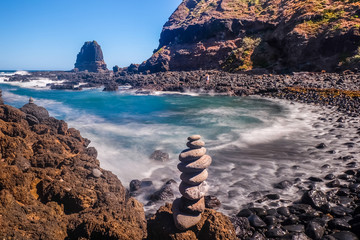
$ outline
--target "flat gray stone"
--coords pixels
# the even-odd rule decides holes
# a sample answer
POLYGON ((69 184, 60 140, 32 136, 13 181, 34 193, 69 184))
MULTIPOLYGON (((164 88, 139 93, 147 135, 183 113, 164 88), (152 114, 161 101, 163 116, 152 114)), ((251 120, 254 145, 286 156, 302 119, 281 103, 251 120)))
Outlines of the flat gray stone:
POLYGON ((197 160, 190 162, 182 162, 177 165, 178 168, 181 172, 186 173, 190 173, 199 172, 209 167, 212 161, 212 159, 209 155, 205 155, 203 156, 197 160))
POLYGON ((190 185, 197 185, 201 183, 207 179, 208 177, 208 172, 206 169, 200 172, 188 173, 183 173, 180 175, 180 179, 184 182, 190 185))
POLYGON ((180 230, 185 230, 191 227, 196 225, 201 219, 201 214, 193 214, 185 213, 181 212, 179 208, 181 203, 179 198, 175 200, 174 200, 172 208, 174 223, 175 221, 175 226, 180 230))
POLYGON ((187 213, 196 214, 204 212, 205 208, 205 198, 203 197, 198 200, 189 200, 184 197, 181 197, 181 203, 179 207, 181 212, 187 213))
POLYGON ((187 148, 188 147, 191 149, 197 149, 205 146, 205 142, 204 142, 200 140, 196 140, 196 141, 187 142, 186 146, 187 144, 187 148))
POLYGON ((194 141, 202 139, 201 138, 201 136, 199 135, 191 135, 193 136, 189 136, 187 139, 190 141, 194 141))
POLYGON ((184 197, 190 200, 196 200, 201 198, 205 196, 209 188, 208 184, 205 181, 200 184, 195 186, 187 184, 183 182, 180 183, 179 190, 183 197, 184 197))
POLYGON ((206 148, 202 147, 201 148, 195 149, 187 149, 181 152, 179 156, 179 160, 181 161, 185 161, 186 162, 196 160, 205 155, 206 151, 206 148))

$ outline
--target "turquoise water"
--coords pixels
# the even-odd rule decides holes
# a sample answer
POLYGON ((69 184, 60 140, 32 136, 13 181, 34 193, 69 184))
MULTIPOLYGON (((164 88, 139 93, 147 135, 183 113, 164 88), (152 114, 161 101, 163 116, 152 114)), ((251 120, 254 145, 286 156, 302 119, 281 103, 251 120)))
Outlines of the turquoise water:
MULTIPOLYGON (((30 96, 34 98, 36 104, 46 107, 52 116, 67 121, 69 126, 79 129, 82 135, 92 141, 91 145, 98 150, 101 167, 114 172, 126 187, 132 179, 149 179, 154 182, 154 189, 159 188, 169 177, 179 181, 179 173, 176 168, 178 155, 185 147, 186 139, 189 135, 198 134, 203 136, 209 154, 214 158, 210 171, 209 183, 211 187, 210 193, 215 194, 222 200, 224 211, 231 210, 244 202, 250 191, 269 189, 272 183, 292 174, 291 166, 302 161, 306 153, 306 149, 310 144, 308 134, 312 124, 307 120, 312 113, 300 106, 278 101, 253 97, 201 96, 194 94, 170 94, 158 93, 154 95, 137 95, 130 91, 110 92, 102 92, 102 89, 89 89, 81 91, 56 91, 47 89, 44 84, 36 87, 28 83, 14 83, 10 85, 3 82, 0 86, 6 104, 20 107, 26 103, 30 96), (170 161, 164 163, 150 160, 149 156, 156 148, 170 153, 170 161), (285 166, 280 175, 278 170, 285 166)), ((146 204, 146 193, 138 198, 146 204)))

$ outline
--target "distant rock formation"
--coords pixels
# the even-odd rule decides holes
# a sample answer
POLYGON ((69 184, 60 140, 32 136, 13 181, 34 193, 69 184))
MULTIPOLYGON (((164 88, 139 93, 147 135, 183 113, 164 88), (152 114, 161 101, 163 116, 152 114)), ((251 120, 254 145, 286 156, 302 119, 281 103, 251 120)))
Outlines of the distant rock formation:
POLYGON ((89 42, 85 42, 77 56, 77 59, 75 65, 75 69, 79 71, 84 71, 86 70, 90 72, 99 72, 108 71, 106 64, 104 60, 102 51, 100 45, 95 41, 87 41, 89 42))
POLYGON ((164 25, 160 38, 160 43, 152 57, 140 65, 139 71, 144 72, 204 70, 214 69, 235 72, 252 70, 273 72, 310 71, 334 71, 360 68, 360 50, 359 46, 360 36, 360 6, 357 1, 350 0, 336 1, 327 1, 315 0, 311 1, 249 0, 208 0, 204 1, 196 0, 184 0, 164 25))

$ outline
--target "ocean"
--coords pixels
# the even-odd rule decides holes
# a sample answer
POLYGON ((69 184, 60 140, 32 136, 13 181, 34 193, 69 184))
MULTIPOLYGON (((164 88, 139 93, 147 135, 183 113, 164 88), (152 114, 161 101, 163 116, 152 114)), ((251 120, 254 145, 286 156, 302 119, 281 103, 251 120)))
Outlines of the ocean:
MULTIPOLYGON (((257 194, 272 193, 280 191, 273 188, 274 184, 283 180, 317 174, 320 164, 308 151, 315 146, 313 120, 319 117, 314 107, 284 101, 257 97, 238 97, 201 95, 190 92, 181 94, 161 92, 157 92, 151 95, 138 95, 126 88, 117 92, 103 92, 100 88, 77 91, 51 90, 46 86, 51 80, 41 79, 25 83, 13 82, 6 82, 7 77, 15 72, 0 72, 0 85, 5 103, 19 108, 28 102, 29 97, 34 98, 36 104, 45 107, 53 117, 65 120, 69 126, 80 130, 82 136, 92 140, 90 145, 97 149, 101 167, 116 174, 126 188, 133 179, 153 181, 152 191, 158 190, 169 178, 180 183, 179 172, 176 167, 179 153, 186 148, 186 137, 195 134, 200 134, 205 142, 208 153, 214 160, 209 170, 208 182, 210 186, 209 194, 214 195, 222 202, 221 211, 229 214, 236 213, 243 205, 252 201, 251 197, 257 194), (170 154, 170 160, 166 162, 158 162, 148 158, 154 150, 161 150, 170 154)), ((159 205, 148 203, 149 192, 144 192, 136 197, 144 204, 147 211, 154 211, 159 205)), ((295 188, 282 195, 284 200, 294 200, 295 188)), ((175 188, 175 195, 179 195, 175 188)))

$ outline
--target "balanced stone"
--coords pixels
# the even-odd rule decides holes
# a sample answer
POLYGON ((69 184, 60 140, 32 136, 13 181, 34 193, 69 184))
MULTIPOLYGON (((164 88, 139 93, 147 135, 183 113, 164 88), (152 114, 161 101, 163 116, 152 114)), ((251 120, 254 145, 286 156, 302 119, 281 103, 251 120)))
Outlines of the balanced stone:
POLYGON ((207 179, 208 175, 208 171, 206 169, 202 171, 203 172, 185 173, 185 172, 180 175, 180 179, 184 182, 190 185, 198 185, 207 179))
POLYGON ((187 163, 183 162, 179 163, 177 167, 181 172, 188 173, 198 172, 203 170, 209 167, 212 161, 211 157, 207 155, 204 155, 204 156, 197 160, 192 162, 187 163))
POLYGON ((205 143, 204 142, 200 140, 195 140, 197 141, 192 141, 187 143, 187 147, 189 147, 191 149, 197 149, 205 146, 205 143))
POLYGON ((198 200, 191 200, 184 198, 186 197, 181 197, 180 205, 179 207, 180 211, 187 213, 191 213, 195 214, 202 213, 205 209, 205 198, 203 197, 198 200))
POLYGON ((195 214, 183 213, 185 212, 180 211, 179 206, 180 208, 181 199, 177 198, 179 199, 174 200, 172 208, 175 225, 179 230, 185 230, 191 227, 196 225, 201 219, 201 213, 195 214))
POLYGON ((196 160, 203 156, 206 152, 206 148, 202 147, 201 148, 195 149, 187 149, 182 152, 181 153, 179 156, 179 160, 182 161, 191 161, 196 160))
POLYGON ((199 135, 193 135, 189 137, 188 138, 189 141, 194 141, 202 139, 201 138, 201 136, 199 135))
POLYGON ((200 183, 202 184, 196 185, 190 185, 183 182, 181 182, 179 188, 179 190, 183 197, 184 197, 190 200, 196 200, 201 198, 204 197, 207 192, 209 188, 208 184, 205 182, 200 183))

